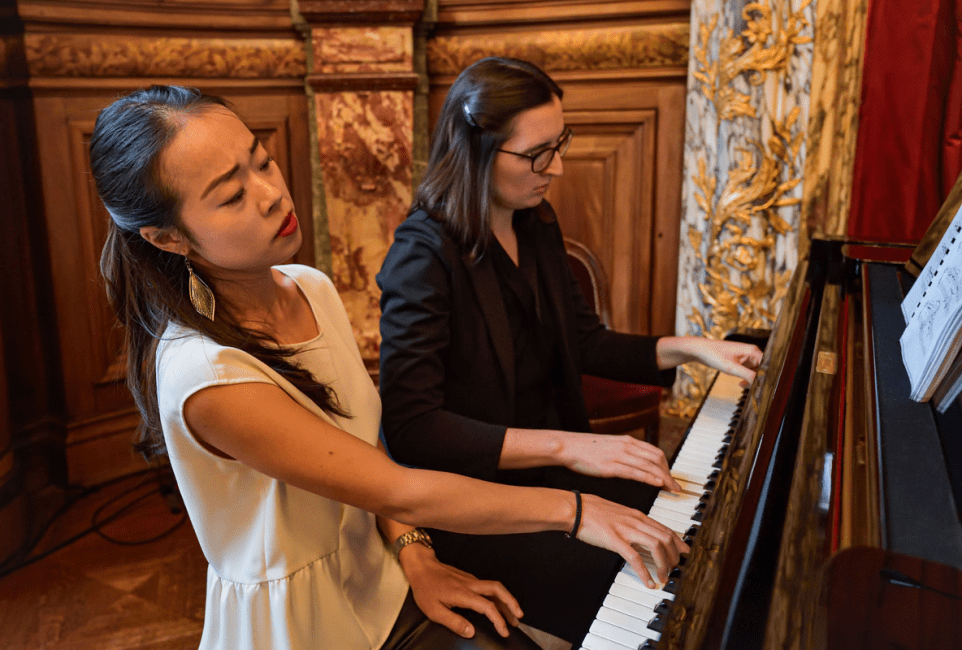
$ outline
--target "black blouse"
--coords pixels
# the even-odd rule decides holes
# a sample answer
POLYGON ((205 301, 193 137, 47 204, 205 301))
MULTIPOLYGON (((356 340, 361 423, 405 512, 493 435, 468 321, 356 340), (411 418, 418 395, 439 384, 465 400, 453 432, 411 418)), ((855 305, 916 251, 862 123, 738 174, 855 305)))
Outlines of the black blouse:
POLYGON ((562 375, 558 360, 558 327, 550 309, 546 308, 541 297, 548 294, 541 281, 529 215, 516 215, 514 225, 518 243, 518 266, 514 262, 495 238, 491 247, 492 262, 497 273, 513 343, 515 363, 515 413, 510 426, 519 428, 556 429, 562 428, 562 418, 558 411, 562 375))

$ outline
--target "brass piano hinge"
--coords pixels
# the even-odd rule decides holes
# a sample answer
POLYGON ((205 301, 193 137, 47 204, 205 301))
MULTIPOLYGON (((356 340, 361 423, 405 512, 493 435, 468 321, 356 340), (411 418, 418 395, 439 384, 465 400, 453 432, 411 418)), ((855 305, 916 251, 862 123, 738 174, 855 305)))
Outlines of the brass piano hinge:
POLYGON ((833 352, 820 351, 818 354, 816 366, 816 371, 820 373, 833 375, 836 373, 837 365, 837 355, 833 352))

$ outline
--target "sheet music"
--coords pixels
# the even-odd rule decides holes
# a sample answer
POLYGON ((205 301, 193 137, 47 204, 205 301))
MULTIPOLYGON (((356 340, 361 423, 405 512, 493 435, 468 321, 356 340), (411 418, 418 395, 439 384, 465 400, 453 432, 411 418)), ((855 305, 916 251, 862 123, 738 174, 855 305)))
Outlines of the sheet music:
POLYGON ((903 360, 912 386, 911 398, 917 401, 927 401, 940 386, 962 349, 962 208, 960 208, 929 261, 902 303, 902 310, 907 324, 900 340, 903 360))
POLYGON ((937 271, 943 264, 944 259, 948 252, 956 246, 956 241, 962 233, 962 207, 960 207, 948 228, 943 235, 937 248, 903 301, 902 306, 903 315, 907 324, 915 315, 925 299, 928 290, 936 276, 937 271))

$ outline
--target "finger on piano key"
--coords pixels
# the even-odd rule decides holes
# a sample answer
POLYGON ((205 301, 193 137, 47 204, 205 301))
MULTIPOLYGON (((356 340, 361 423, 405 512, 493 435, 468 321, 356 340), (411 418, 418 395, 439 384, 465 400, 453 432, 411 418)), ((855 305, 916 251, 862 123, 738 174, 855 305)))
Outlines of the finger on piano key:
POLYGON ((700 472, 693 472, 687 468, 683 469, 676 469, 673 467, 670 472, 671 476, 677 481, 684 481, 702 486, 707 482, 707 474, 700 472))
POLYGON ((647 587, 628 564, 625 564, 625 568, 616 575, 615 582, 642 592, 659 597, 661 599, 674 600, 674 595, 665 591, 659 587, 654 588, 654 589, 647 587))
POLYGON ((675 480, 681 486, 682 490, 681 494, 700 497, 701 499, 705 492, 704 483, 697 483, 685 480, 676 476, 674 476, 675 480))

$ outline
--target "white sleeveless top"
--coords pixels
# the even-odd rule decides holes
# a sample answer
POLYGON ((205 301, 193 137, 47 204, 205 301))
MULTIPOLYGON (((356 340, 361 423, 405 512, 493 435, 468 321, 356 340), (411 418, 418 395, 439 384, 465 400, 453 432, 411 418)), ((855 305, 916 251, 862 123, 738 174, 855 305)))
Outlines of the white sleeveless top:
POLYGON ((378 535, 374 515, 283 483, 237 461, 221 458, 204 449, 191 433, 183 418, 183 405, 190 395, 207 386, 253 382, 277 384, 304 408, 374 446, 377 442, 381 410, 378 393, 364 366, 341 301, 331 281, 318 270, 298 265, 275 267, 296 282, 311 304, 319 331, 317 338, 304 344, 293 359, 322 382, 331 386, 352 419, 329 416, 278 374, 246 353, 219 345, 193 331, 177 326, 169 327, 157 349, 157 378, 159 409, 168 452, 181 494, 209 565, 205 622, 200 648, 232 650, 319 648, 345 650, 380 648, 392 628, 408 590, 406 578, 378 535))

